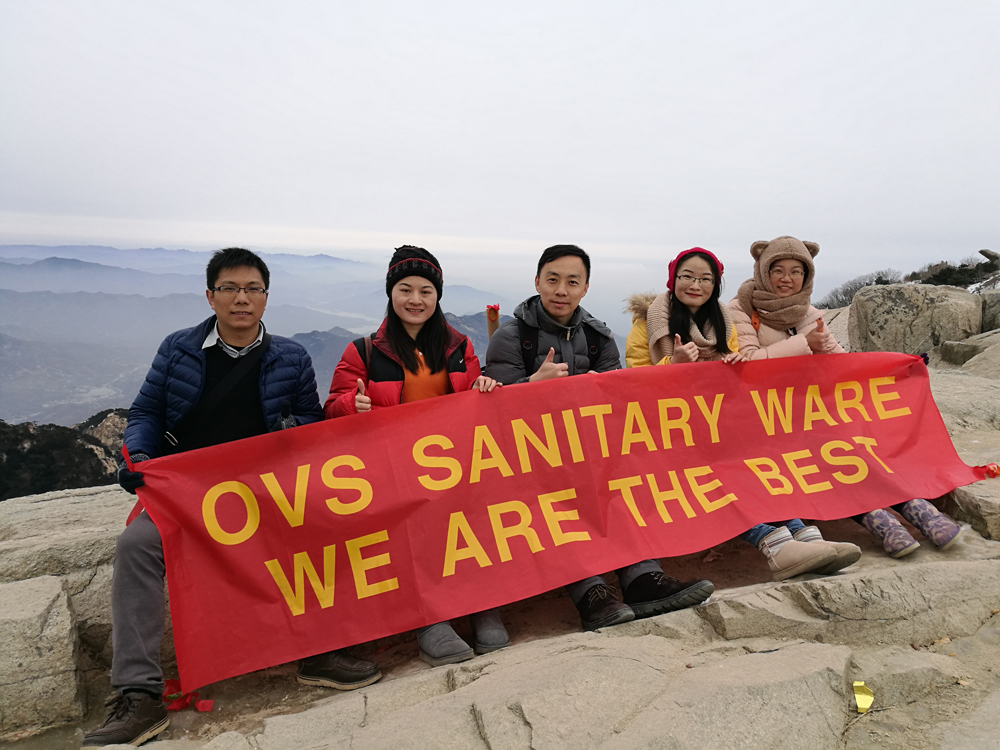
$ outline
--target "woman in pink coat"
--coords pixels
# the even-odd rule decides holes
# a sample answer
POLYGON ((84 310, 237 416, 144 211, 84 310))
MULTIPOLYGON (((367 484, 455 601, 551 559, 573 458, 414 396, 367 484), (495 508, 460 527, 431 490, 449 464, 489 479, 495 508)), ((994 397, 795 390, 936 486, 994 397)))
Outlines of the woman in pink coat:
MULTIPOLYGON (((816 354, 844 353, 843 349, 824 325, 821 312, 810 304, 814 272, 813 258, 820 252, 818 244, 783 235, 769 242, 757 241, 751 247, 751 254, 755 261, 754 277, 742 284, 736 297, 729 304, 737 333, 739 350, 746 358, 754 360, 816 354)), ((941 549, 949 548, 958 538, 962 528, 924 499, 915 499, 892 507, 941 549)), ((920 545, 906 530, 893 514, 883 508, 853 518, 882 541, 885 550, 892 558, 899 558, 916 550, 920 545)), ((820 532, 812 526, 794 532, 794 538, 820 532)))

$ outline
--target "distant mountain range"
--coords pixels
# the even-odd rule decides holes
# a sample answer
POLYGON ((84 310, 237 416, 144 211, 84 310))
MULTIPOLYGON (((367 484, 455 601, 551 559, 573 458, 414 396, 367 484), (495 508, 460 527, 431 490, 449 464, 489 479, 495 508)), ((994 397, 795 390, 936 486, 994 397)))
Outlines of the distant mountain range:
MULTIPOLYGON (((153 248, 126 250, 103 246, 0 246, 0 420, 72 425, 103 409, 127 407, 135 397, 162 339, 172 331, 193 326, 212 314, 204 296, 204 268, 211 253, 153 248)), ((272 274, 271 289, 264 321, 270 332, 300 340, 313 357, 321 399, 325 398, 334 369, 348 343, 377 329, 386 311, 384 264, 364 263, 326 255, 263 254, 272 274)), ((495 293, 461 285, 445 285, 441 303, 451 324, 470 337, 481 358, 487 347, 485 305, 499 303, 504 310, 513 309, 510 302, 495 293)))
MULTIPOLYGON (((123 251, 112 248, 12 246, 0 246, 0 288, 13 291, 66 293, 81 292, 158 297, 175 294, 203 295, 206 286, 204 268, 211 254, 153 249, 123 251)), ((307 256, 262 253, 271 273, 269 306, 291 305, 336 315, 341 321, 312 326, 320 331, 335 325, 362 329, 383 319, 386 303, 383 267, 324 255, 307 256)), ((490 304, 506 305, 506 301, 493 293, 461 285, 448 285, 442 298, 443 308, 461 314, 475 312, 490 304)))

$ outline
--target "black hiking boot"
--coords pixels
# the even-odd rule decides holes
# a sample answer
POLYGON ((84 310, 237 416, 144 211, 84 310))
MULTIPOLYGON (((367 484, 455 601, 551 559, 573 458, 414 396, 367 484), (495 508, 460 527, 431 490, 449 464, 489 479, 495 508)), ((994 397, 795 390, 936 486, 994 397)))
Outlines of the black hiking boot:
POLYGON ((714 591, 714 585, 708 580, 686 581, 679 581, 658 571, 654 571, 637 576, 624 592, 624 600, 634 611, 636 619, 657 615, 697 605, 708 599, 714 591))
POLYGON ((112 707, 111 713, 103 725, 86 734, 82 743, 82 747, 95 747, 122 744, 137 746, 157 735, 166 729, 169 723, 166 708, 162 700, 157 701, 147 693, 129 691, 111 700, 106 705, 112 707))
POLYGON ((632 621, 635 617, 633 610, 626 604, 616 598, 613 588, 603 584, 599 584, 590 588, 576 605, 580 614, 583 630, 592 631, 600 628, 632 621))

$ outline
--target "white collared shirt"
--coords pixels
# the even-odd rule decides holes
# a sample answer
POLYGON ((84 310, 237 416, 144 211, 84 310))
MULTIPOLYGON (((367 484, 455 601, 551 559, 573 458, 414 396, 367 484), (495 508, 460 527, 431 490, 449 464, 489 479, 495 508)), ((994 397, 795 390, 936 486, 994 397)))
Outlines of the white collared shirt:
POLYGON ((233 358, 239 358, 244 356, 261 344, 263 336, 265 331, 263 322, 259 323, 259 329, 257 339, 242 349, 237 349, 224 342, 219 335, 218 328, 218 321, 206 338, 201 348, 206 349, 211 347, 217 345, 228 355, 233 358))

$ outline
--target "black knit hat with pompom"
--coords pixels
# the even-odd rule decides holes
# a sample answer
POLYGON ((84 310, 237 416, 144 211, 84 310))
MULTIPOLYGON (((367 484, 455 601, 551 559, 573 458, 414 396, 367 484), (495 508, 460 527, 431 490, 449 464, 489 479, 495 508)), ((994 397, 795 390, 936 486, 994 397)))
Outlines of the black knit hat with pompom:
POLYGON ((386 294, 391 297, 392 287, 401 279, 411 276, 418 276, 428 279, 434 285, 439 300, 443 294, 443 275, 438 261, 431 253, 424 249, 416 246, 404 245, 396 249, 390 261, 386 279, 386 294))

